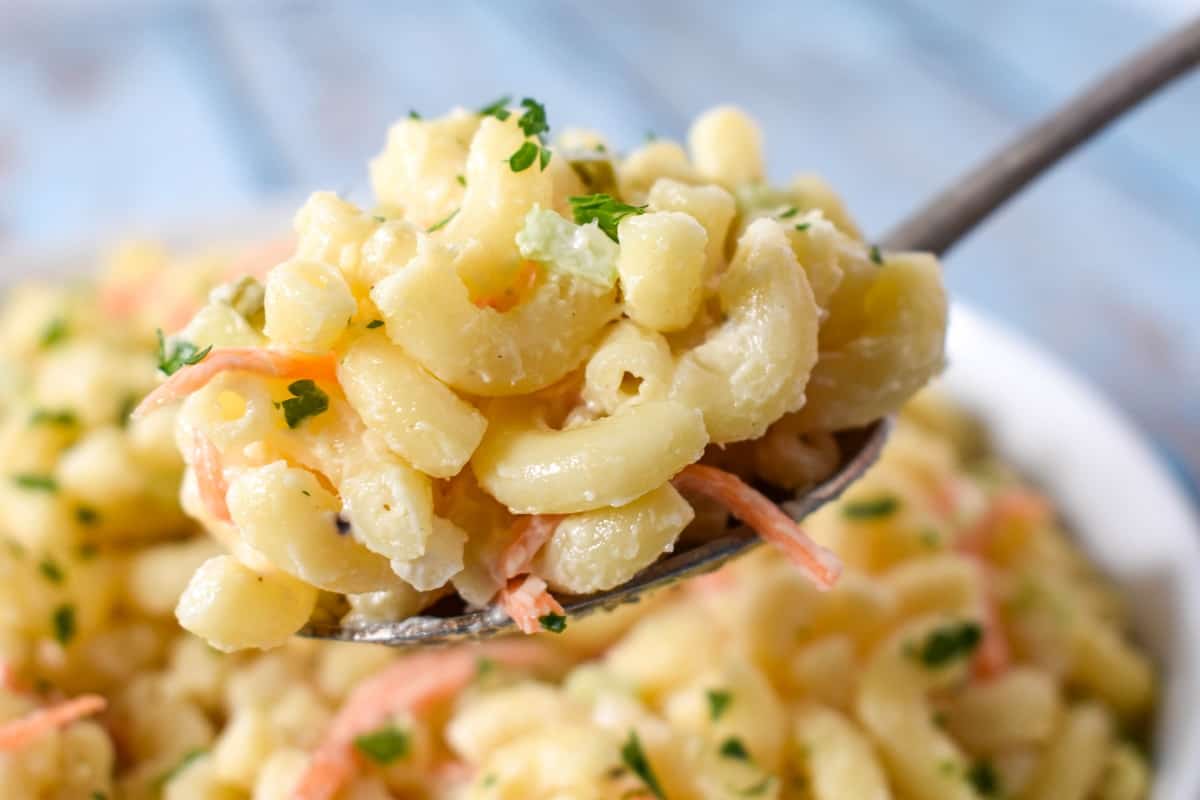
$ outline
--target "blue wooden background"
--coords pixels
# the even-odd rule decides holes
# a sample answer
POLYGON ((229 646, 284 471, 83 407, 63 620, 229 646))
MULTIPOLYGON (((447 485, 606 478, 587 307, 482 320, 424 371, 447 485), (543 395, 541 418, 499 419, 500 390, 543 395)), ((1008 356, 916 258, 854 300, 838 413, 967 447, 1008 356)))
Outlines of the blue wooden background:
MULTIPOLYGON (((365 159, 380 149, 386 125, 412 108, 435 114, 455 103, 478 104, 510 92, 544 99, 553 126, 582 125, 602 128, 627 147, 651 131, 679 138, 693 115, 715 103, 736 101, 762 120, 775 176, 810 168, 827 174, 868 230, 878 232, 1103 68, 1200 9, 1200 0, 862 0, 745 3, 624 0, 552 2, 104 2, 100 0, 0 0, 0 249, 243 211, 318 187, 363 193, 365 159)), ((1182 475, 1200 476, 1200 81, 1197 74, 1163 93, 995 216, 947 261, 952 290, 1033 335, 1100 383, 1154 435, 1182 475)))

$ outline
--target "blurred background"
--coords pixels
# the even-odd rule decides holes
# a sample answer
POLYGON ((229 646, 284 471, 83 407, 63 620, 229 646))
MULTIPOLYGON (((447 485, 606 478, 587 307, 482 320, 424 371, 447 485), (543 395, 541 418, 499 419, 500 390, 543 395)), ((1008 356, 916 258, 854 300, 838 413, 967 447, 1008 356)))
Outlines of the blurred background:
MULTIPOLYGON (((544 100, 552 128, 597 127, 626 149, 649 135, 683 138, 690 118, 715 103, 736 102, 762 121, 773 177, 814 169, 830 179, 868 232, 881 233, 911 208, 1104 69, 1200 9, 1200 0, 860 0, 746 3, 625 0, 542 2, 152 2, 89 0, 0 0, 0 252, 16 253, 96 236, 104 239, 286 204, 317 187, 366 198, 365 161, 381 148, 388 123, 414 109, 433 116, 456 104, 478 107, 506 93, 544 100)), ((947 259, 948 280, 956 295, 1010 322, 1089 375, 1142 424, 1195 493, 1200 475, 1200 77, 1197 73, 1155 98, 994 217, 947 259)))

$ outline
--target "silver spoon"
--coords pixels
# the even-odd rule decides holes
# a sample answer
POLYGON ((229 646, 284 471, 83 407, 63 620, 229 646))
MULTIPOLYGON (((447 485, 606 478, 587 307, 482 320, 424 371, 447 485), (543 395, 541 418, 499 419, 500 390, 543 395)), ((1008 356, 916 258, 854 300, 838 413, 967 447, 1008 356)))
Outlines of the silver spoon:
MULTIPOLYGON (((880 245, 889 250, 924 250, 943 255, 982 220, 1026 185, 1095 133, 1178 76, 1200 63, 1200 22, 1198 18, 1121 64, 1057 111, 1042 120, 955 183, 886 235, 880 245)), ((425 616, 355 627, 312 622, 300 633, 309 637, 400 646, 445 643, 512 632, 516 627, 500 609, 492 608, 453 616, 425 616)), ((687 549, 680 549, 654 563, 625 584, 608 591, 570 599, 562 604, 570 617, 635 601, 646 591, 712 570, 761 543, 750 531, 734 530, 724 536, 687 549)), ((797 520, 836 498, 877 460, 892 422, 884 418, 858 430, 837 434, 844 458, 834 475, 786 505, 797 520)))

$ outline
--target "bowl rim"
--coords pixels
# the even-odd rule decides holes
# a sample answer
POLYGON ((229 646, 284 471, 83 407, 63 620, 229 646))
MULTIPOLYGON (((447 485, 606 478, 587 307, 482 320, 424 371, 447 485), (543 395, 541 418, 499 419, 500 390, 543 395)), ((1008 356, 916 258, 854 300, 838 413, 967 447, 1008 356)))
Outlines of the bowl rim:
POLYGON ((1161 691, 1154 729, 1153 800, 1193 800, 1200 795, 1200 716, 1191 713, 1200 695, 1200 524, 1189 496, 1143 432, 1089 380, 1020 332, 964 303, 953 303, 948 341, 949 366, 937 383, 955 401, 979 415, 991 434, 998 452, 1047 491, 1092 562, 1116 581, 1129 603, 1136 638, 1150 649, 1160 668, 1161 691))

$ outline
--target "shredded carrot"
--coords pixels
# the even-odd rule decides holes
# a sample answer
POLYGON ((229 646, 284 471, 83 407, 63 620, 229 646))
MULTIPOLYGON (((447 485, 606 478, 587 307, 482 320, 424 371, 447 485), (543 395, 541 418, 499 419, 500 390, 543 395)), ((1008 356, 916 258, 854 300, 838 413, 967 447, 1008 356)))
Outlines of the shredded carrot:
POLYGON ((550 593, 544 580, 532 575, 513 577, 500 592, 498 598, 500 605, 523 633, 532 635, 541 629, 540 618, 550 614, 564 614, 564 609, 550 593))
POLYGON ((249 348, 222 348, 211 351, 202 361, 182 368, 143 399, 131 415, 131 419, 137 419, 162 406, 184 397, 200 389, 220 373, 233 370, 250 372, 273 377, 306 378, 336 384, 336 361, 332 354, 317 355, 305 353, 249 348))
POLYGON ((6 691, 14 693, 22 693, 28 690, 28 688, 18 675, 16 669, 10 662, 6 661, 0 660, 0 687, 6 691))
POLYGON ((732 571, 724 567, 688 580, 685 585, 688 590, 702 595, 715 594, 725 591, 734 587, 738 583, 732 571))
POLYGON ((107 704, 105 699, 98 695, 83 695, 55 705, 35 710, 24 717, 0 725, 0 751, 16 751, 52 730, 63 727, 77 720, 104 710, 107 704))
POLYGON ((533 560, 537 553, 550 539, 563 517, 559 515, 524 515, 516 518, 513 525, 514 538, 504 550, 499 561, 497 579, 504 581, 516 576, 530 571, 533 560))
POLYGON ((193 436, 194 446, 191 462, 196 474, 197 484, 200 497, 211 515, 218 520, 228 523, 232 522, 226 499, 228 488, 221 465, 220 454, 215 445, 199 431, 195 431, 193 436))
POLYGON ((294 800, 331 800, 354 776, 358 768, 353 745, 354 738, 382 726, 390 715, 405 711, 418 714, 461 691, 477 674, 479 659, 485 657, 511 667, 535 666, 548 663, 553 657, 548 649, 532 641, 499 641, 473 647, 461 647, 420 653, 396 661, 356 687, 334 719, 317 748, 293 795, 294 800))
POLYGON ((987 509, 980 518, 957 542, 956 546, 960 551, 982 556, 990 547, 994 539, 1004 530, 1006 525, 1016 522, 1035 524, 1046 522, 1052 517, 1052 509, 1048 501, 1038 493, 1025 489, 1018 488, 1003 492, 992 498, 987 509))
POLYGON ((693 464, 684 468, 673 480, 674 485, 682 491, 707 496, 721 503, 765 540, 777 547, 812 579, 819 589, 830 589, 837 581, 842 569, 840 561, 833 553, 812 541, 803 531, 798 524, 770 500, 733 474, 705 464, 693 464))
POLYGON ((1037 493, 1024 489, 1014 489, 996 495, 980 518, 955 544, 956 550, 976 562, 980 570, 984 584, 982 616, 983 638, 972 659, 972 673, 975 677, 986 680, 1003 673, 1011 663, 1011 653, 1001 622, 994 584, 985 556, 995 538, 1011 522, 1025 522, 1032 524, 1048 520, 1053 512, 1047 500, 1037 493))

